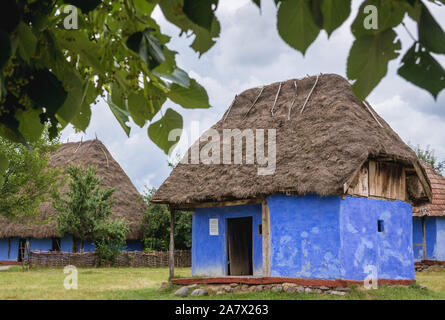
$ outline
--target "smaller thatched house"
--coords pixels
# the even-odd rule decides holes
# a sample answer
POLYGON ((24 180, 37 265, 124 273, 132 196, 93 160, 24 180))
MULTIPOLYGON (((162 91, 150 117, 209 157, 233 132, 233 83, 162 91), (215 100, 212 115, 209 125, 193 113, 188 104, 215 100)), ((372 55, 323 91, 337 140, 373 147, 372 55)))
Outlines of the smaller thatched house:
MULTIPOLYGON (((127 245, 126 250, 142 250, 141 238, 138 230, 145 208, 140 195, 128 177, 120 166, 113 158, 102 142, 97 139, 83 142, 64 143, 50 158, 50 165, 59 168, 63 168, 73 164, 86 166, 90 165, 98 167, 98 175, 103 178, 102 187, 118 187, 112 198, 116 200, 114 211, 116 217, 125 219, 129 223, 130 232, 127 236, 127 245)), ((38 250, 47 251, 52 250, 70 252, 89 251, 94 250, 94 243, 85 243, 83 249, 77 239, 71 235, 67 234, 60 238, 56 228, 56 221, 52 220, 48 223, 27 225, 17 222, 11 222, 0 216, 0 261, 20 261, 26 241, 28 241, 31 250, 38 250)), ((56 216, 56 212, 51 203, 42 203, 40 209, 41 214, 36 219, 41 221, 56 216)))
MULTIPOLYGON (((413 235, 414 255, 415 261, 426 260, 432 260, 445 261, 445 177, 431 168, 428 164, 422 163, 427 173, 427 177, 432 187, 432 199, 431 203, 425 203, 413 207, 413 235)), ((411 192, 417 194, 417 198, 426 197, 422 192, 418 185, 411 186, 409 183, 408 187, 413 190, 411 192)))
POLYGON ((347 80, 333 73, 301 79, 294 79, 247 90, 237 95, 223 117, 195 143, 152 198, 152 203, 167 203, 172 208, 193 209, 192 272, 194 276, 214 278, 207 281, 216 281, 227 276, 248 276, 265 277, 264 281, 278 281, 284 277, 288 282, 302 277, 307 281, 316 279, 361 281, 370 277, 395 281, 410 281, 415 278, 412 244, 412 200, 423 201, 407 190, 407 176, 414 180, 426 195, 431 196, 431 188, 417 156, 367 103, 356 99, 347 80), (234 151, 235 141, 242 141, 242 157, 234 151), (220 157, 218 150, 228 150, 235 153, 220 157), (254 142, 249 134, 252 130, 256 133, 254 142), (201 162, 192 158, 199 153, 201 162), (254 148, 255 156, 246 152, 254 148), (227 133, 234 135, 228 139, 224 138, 227 133), (267 131, 268 138, 261 137, 267 131), (269 163, 263 159, 266 153, 269 163))

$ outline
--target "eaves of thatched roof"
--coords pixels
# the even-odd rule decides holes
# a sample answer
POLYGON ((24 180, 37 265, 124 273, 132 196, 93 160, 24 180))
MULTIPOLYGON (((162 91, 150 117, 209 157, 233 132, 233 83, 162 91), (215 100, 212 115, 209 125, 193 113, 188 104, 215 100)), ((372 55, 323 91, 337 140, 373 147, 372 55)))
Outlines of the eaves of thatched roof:
MULTIPOLYGON (((125 219, 129 224, 130 228, 130 232, 127 236, 128 239, 139 239, 140 235, 138 230, 145 208, 144 204, 140 195, 128 177, 120 166, 114 159, 102 142, 96 139, 83 142, 73 142, 64 144, 50 157, 50 165, 59 168, 64 168, 72 164, 76 165, 80 164, 86 167, 90 165, 98 167, 98 175, 103 178, 102 187, 118 187, 112 196, 115 201, 114 212, 114 217, 125 219)), ((0 216, 0 238, 13 237, 26 237, 41 238, 58 237, 55 218, 57 214, 51 203, 41 203, 40 210, 40 214, 36 220, 41 221, 51 218, 50 222, 42 224, 25 224, 18 222, 10 222, 5 218, 0 216)))
POLYGON ((276 129, 276 171, 270 175, 258 175, 258 164, 191 164, 179 163, 152 198, 152 203, 168 203, 177 207, 205 202, 215 202, 259 198, 276 193, 285 193, 299 195, 309 194, 328 195, 343 195, 343 186, 367 159, 382 157, 403 163, 408 166, 419 165, 416 155, 378 114, 370 106, 356 99, 347 80, 337 74, 324 74, 319 76, 315 88, 316 76, 312 76, 301 79, 293 79, 247 90, 239 94, 221 119, 212 127, 222 135, 223 129, 276 129), (312 90, 312 92, 305 106, 306 99, 312 90))

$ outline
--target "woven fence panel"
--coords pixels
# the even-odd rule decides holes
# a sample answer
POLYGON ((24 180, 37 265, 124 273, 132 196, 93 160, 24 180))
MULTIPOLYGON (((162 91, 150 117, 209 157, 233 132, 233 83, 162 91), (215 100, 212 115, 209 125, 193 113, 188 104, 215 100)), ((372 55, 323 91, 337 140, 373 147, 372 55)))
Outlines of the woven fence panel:
MULTIPOLYGON (((95 252, 77 253, 49 251, 31 251, 29 254, 29 261, 30 265, 49 266, 60 266, 73 265, 79 267, 90 267, 95 266, 96 255, 95 252)), ((138 251, 132 251, 130 252, 122 252, 117 258, 113 266, 118 267, 146 267, 150 268, 169 267, 169 252, 167 251, 150 252, 138 251)), ((191 250, 177 250, 175 253, 175 267, 191 267, 191 250)))

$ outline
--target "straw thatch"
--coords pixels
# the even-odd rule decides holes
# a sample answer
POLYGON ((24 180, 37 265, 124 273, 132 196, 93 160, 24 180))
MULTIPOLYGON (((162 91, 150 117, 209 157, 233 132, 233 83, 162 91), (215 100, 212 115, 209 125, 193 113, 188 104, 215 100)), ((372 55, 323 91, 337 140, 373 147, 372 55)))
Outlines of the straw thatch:
MULTIPOLYGON (((140 195, 128 177, 117 162, 116 162, 102 142, 96 139, 91 141, 65 143, 51 156, 50 161, 51 166, 59 168, 63 168, 73 164, 77 165, 82 164, 85 168, 89 165, 98 167, 98 175, 103 178, 102 187, 118 187, 112 196, 115 201, 114 212, 114 217, 119 218, 124 218, 129 224, 131 232, 127 236, 128 239, 139 239, 140 237, 138 230, 139 225, 142 219, 145 208, 140 195)), ((13 237, 26 237, 41 238, 58 237, 56 229, 56 222, 54 219, 48 223, 40 225, 38 224, 26 225, 19 222, 10 222, 5 218, 0 216, 0 238, 13 237)), ((38 221, 45 220, 57 214, 51 203, 42 203, 40 207, 41 214, 37 218, 38 221)))
MULTIPOLYGON (((316 80, 315 75, 300 80, 294 79, 283 82, 276 102, 275 101, 281 83, 275 83, 259 88, 252 88, 238 95, 233 103, 222 119, 213 126, 222 136, 222 129, 276 129, 276 170, 274 174, 261 176, 257 174, 258 165, 212 164, 179 164, 172 172, 153 197, 152 202, 173 204, 179 206, 186 204, 254 198, 281 192, 302 195, 311 193, 321 195, 343 195, 343 186, 366 159, 374 157, 390 158, 404 163, 409 166, 418 161, 416 155, 375 111, 356 99, 352 92, 350 83, 341 76, 333 74, 325 74, 320 77, 302 113, 302 108, 316 80), (295 97, 295 83, 297 87, 297 95, 290 113, 289 108, 295 97), (261 94, 254 106, 252 104, 261 91, 261 94)), ((206 143, 200 142, 200 149, 206 143)))
MULTIPOLYGON (((431 203, 424 203, 419 205, 413 206, 413 216, 445 216, 445 177, 436 171, 427 164, 423 162, 422 163, 427 173, 427 177, 431 185, 432 193, 432 199, 431 203)), ((408 185, 409 188, 416 189, 420 186, 414 184, 417 188, 411 185, 408 185)))

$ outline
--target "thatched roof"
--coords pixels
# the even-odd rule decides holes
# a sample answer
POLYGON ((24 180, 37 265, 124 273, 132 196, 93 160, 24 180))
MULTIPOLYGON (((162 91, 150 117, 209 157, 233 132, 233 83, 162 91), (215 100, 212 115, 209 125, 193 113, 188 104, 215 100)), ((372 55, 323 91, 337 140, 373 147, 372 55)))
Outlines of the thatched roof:
POLYGON ((431 203, 425 203, 417 206, 413 206, 413 216, 425 216, 423 215, 432 216, 445 216, 445 177, 443 176, 428 165, 426 163, 422 162, 427 174, 427 177, 431 185, 432 193, 432 199, 431 203))
MULTIPOLYGON (((178 206, 188 204, 254 198, 281 192, 302 195, 310 193, 324 195, 343 195, 343 185, 368 158, 377 157, 390 158, 408 165, 419 162, 416 155, 375 111, 356 99, 347 80, 336 74, 319 75, 319 80, 302 113, 301 109, 316 80, 316 76, 282 82, 281 89, 272 115, 271 111, 280 85, 278 82, 265 86, 255 105, 251 106, 261 91, 261 88, 248 89, 237 96, 235 101, 222 118, 213 127, 222 135, 222 129, 276 129, 276 172, 272 175, 257 175, 258 165, 213 164, 178 164, 152 198, 153 203, 168 203, 178 206), (297 96, 289 116, 289 108, 295 96, 295 83, 297 87, 297 96)), ((200 149, 206 143, 200 142, 200 149)))
MULTIPOLYGON (((96 139, 83 142, 73 142, 64 144, 50 157, 50 165, 59 168, 64 168, 69 165, 74 164, 82 164, 85 168, 89 165, 98 167, 98 175, 103 178, 102 187, 118 187, 112 197, 116 202, 114 207, 115 217, 119 218, 123 218, 129 222, 131 231, 127 236, 128 239, 136 239, 140 238, 138 230, 139 225, 142 219, 145 208, 140 195, 128 177, 117 162, 116 162, 102 142, 96 139)), ((55 220, 45 224, 39 225, 27 225, 17 222, 10 222, 5 218, 0 216, 0 238, 11 237, 27 237, 42 238, 57 237, 56 224, 55 220)), ((44 220, 56 216, 56 212, 50 203, 42 203, 40 209, 41 213, 36 220, 44 220)))

